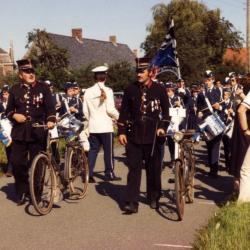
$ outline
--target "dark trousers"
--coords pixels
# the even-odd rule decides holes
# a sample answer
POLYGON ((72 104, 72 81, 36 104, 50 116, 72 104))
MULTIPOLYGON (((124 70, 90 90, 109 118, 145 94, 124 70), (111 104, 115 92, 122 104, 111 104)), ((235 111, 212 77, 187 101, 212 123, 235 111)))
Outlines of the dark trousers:
MULTIPOLYGON (((231 139, 228 135, 224 134, 222 138, 223 145, 224 147, 225 163, 226 168, 229 169, 231 164, 231 139)), ((240 148, 240 145, 239 146, 240 148)))
POLYGON ((219 172, 218 171, 219 165, 219 158, 220 144, 222 137, 222 135, 219 135, 210 141, 207 141, 206 144, 207 144, 208 156, 208 164, 210 168, 210 172, 215 173, 219 172))
POLYGON ((174 160, 175 152, 175 143, 172 137, 171 136, 167 136, 167 141, 170 154, 171 160, 172 161, 174 160))
POLYGON ((126 146, 126 150, 128 161, 128 166, 129 170, 127 178, 127 185, 125 199, 126 202, 133 202, 138 203, 140 191, 141 178, 143 161, 145 162, 146 173, 147 185, 147 197, 149 201, 159 200, 161 195, 161 144, 156 143, 154 151, 153 156, 151 156, 152 144, 135 144, 129 141, 126 146))
POLYGON ((9 145, 11 146, 5 147, 7 162, 7 166, 5 170, 4 168, 4 172, 9 172, 11 173, 13 171, 11 162, 10 161, 12 146, 13 145, 9 145))
POLYGON ((90 149, 88 155, 88 159, 90 171, 90 176, 93 176, 93 173, 96 161, 97 156, 101 145, 103 146, 104 154, 105 171, 105 175, 113 175, 114 171, 113 142, 113 133, 90 133, 89 140, 90 145, 90 149))
POLYGON ((28 193, 29 191, 28 172, 31 165, 33 159, 40 151, 44 149, 44 144, 40 144, 37 142, 27 142, 13 141, 11 155, 10 159, 13 167, 13 173, 15 180, 15 184, 16 192, 18 196, 22 195, 24 193, 28 193))

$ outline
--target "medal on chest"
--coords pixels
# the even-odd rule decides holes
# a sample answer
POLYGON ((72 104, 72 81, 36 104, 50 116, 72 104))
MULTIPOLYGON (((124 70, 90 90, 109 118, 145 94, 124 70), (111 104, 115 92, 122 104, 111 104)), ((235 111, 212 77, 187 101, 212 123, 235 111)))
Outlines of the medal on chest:
POLYGON ((36 95, 33 95, 33 105, 37 106, 35 107, 38 108, 39 108, 43 102, 43 95, 44 94, 40 93, 36 95))

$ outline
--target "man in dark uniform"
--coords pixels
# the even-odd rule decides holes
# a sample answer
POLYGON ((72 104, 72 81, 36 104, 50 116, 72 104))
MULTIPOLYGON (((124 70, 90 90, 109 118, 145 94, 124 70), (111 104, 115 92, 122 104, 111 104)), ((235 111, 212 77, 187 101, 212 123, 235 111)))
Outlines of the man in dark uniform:
POLYGON ((11 157, 11 161, 13 168, 13 173, 15 180, 15 186, 18 199, 17 205, 21 205, 25 203, 27 194, 29 193, 28 176, 28 171, 32 161, 39 151, 44 149, 46 145, 46 131, 42 128, 33 128, 32 124, 36 123, 43 124, 47 124, 48 128, 53 128, 56 120, 55 113, 55 109, 50 91, 47 85, 36 80, 35 72, 30 59, 24 59, 17 61, 19 72, 20 83, 13 86, 10 90, 10 95, 6 111, 7 117, 12 121, 13 125, 12 133, 11 134, 13 141, 11 157))
MULTIPOLYGON (((209 70, 208 69, 205 73, 204 78, 205 88, 198 96, 197 104, 198 112, 198 118, 201 120, 205 119, 207 116, 211 115, 206 100, 207 99, 211 105, 214 111, 220 112, 219 111, 223 109, 219 103, 221 98, 221 94, 219 89, 214 86, 214 77, 213 73, 209 70)), ((219 165, 219 151, 222 135, 220 134, 211 140, 206 142, 208 151, 208 164, 210 168, 209 176, 216 178, 218 173, 219 165)))
POLYGON ((185 82, 184 79, 181 78, 177 80, 177 87, 175 93, 176 95, 180 97, 183 103, 183 106, 187 106, 190 98, 191 96, 190 90, 185 86, 185 82))
POLYGON ((152 72, 147 63, 144 63, 139 66, 137 70, 137 82, 130 84, 125 90, 118 122, 119 136, 119 140, 121 144, 126 146, 126 152, 128 160, 128 166, 129 170, 128 174, 125 200, 126 202, 124 209, 127 214, 138 213, 138 201, 140 190, 141 176, 143 160, 145 164, 147 179, 147 198, 151 208, 155 209, 157 208, 161 193, 161 143, 164 143, 165 137, 160 144, 160 139, 158 136, 165 133, 166 126, 164 120, 169 120, 168 113, 169 107, 164 87, 161 85, 152 81, 151 76, 152 72), (160 121, 159 117, 160 113, 163 119, 160 121), (125 125, 129 123, 129 128, 125 125))
POLYGON ((187 129, 194 130, 192 129, 196 130, 197 128, 197 103, 198 95, 200 91, 199 87, 197 85, 193 85, 191 91, 191 98, 189 100, 187 107, 188 114, 187 125, 187 129))

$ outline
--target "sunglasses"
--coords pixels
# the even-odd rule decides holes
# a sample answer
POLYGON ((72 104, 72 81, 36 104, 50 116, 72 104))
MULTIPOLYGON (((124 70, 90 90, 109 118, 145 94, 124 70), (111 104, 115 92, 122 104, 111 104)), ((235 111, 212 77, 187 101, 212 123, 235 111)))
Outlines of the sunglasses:
POLYGON ((24 69, 21 71, 27 74, 34 74, 35 72, 35 70, 33 69, 24 69))

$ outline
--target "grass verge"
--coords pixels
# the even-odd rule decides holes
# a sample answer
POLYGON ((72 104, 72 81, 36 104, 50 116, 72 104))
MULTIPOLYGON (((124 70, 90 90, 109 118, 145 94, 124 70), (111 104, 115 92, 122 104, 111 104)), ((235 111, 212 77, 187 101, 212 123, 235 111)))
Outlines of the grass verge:
POLYGON ((201 229, 198 233, 196 241, 193 245, 194 249, 205 250, 243 250, 250 249, 250 203, 238 204, 234 202, 226 205, 217 212, 214 217, 210 218, 208 225, 201 229))

